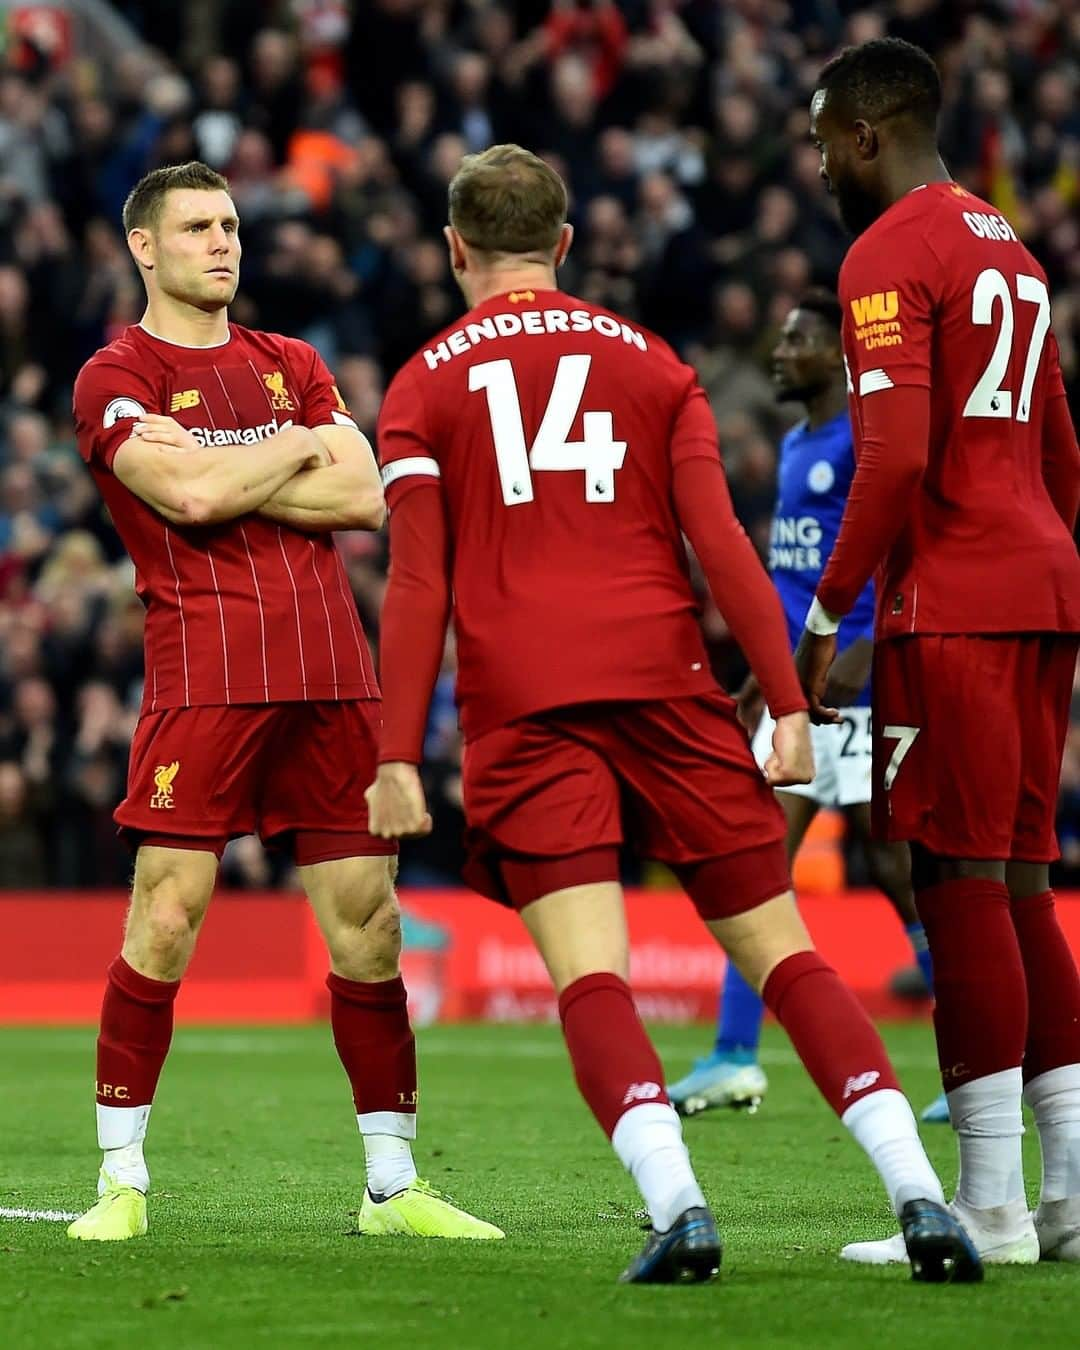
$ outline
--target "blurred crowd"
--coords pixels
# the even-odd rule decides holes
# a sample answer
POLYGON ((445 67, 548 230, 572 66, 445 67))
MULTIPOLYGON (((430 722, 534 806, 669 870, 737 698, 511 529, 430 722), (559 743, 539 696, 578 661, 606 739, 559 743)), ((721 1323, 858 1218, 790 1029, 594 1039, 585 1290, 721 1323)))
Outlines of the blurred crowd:
MULTIPOLYGON (((943 141, 952 173, 1004 211, 1047 269, 1072 407, 1080 386, 1080 7, 1074 0, 894 0, 890 3, 798 0, 211 0, 185 5, 99 3, 9 8, 0 76, 0 886, 123 884, 131 865, 110 824, 141 693, 142 611, 123 552, 73 447, 69 393, 79 365, 141 313, 143 295, 119 226, 121 203, 136 179, 153 166, 198 157, 228 174, 242 221, 244 259, 235 320, 304 337, 322 351, 365 432, 372 435, 383 387, 401 361, 461 310, 441 239, 447 183, 465 153, 514 139, 547 156, 568 179, 576 243, 562 275, 563 287, 654 327, 695 364, 714 404, 738 514, 763 547, 774 494, 777 440, 799 409, 776 406, 767 363, 779 322, 808 283, 834 284, 846 244, 807 137, 807 104, 817 70, 839 45, 890 33, 918 42, 936 55, 946 88, 943 141)), ((412 880, 455 882, 460 850, 460 745, 453 708, 451 641, 428 728, 428 777, 439 829, 405 859, 412 880)), ((382 537, 347 535, 341 541, 360 613, 375 645, 387 553, 382 537)), ((1080 721, 1067 751, 1060 818, 1067 871, 1080 880, 1080 721)), ((229 848, 224 874, 239 886, 280 883, 283 865, 249 839, 229 848)), ((705 621, 722 678, 740 676, 721 616, 706 606, 705 621)))

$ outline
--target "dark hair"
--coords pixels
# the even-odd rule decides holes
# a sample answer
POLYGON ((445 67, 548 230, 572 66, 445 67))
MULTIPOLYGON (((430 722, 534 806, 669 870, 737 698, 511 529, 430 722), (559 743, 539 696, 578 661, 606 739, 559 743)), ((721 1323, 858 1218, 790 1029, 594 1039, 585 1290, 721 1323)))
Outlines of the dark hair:
POLYGON ((566 187, 557 173, 539 157, 516 144, 500 144, 464 158, 449 186, 449 221, 467 243, 483 252, 521 254, 554 250, 568 211, 566 187))
POLYGON ((842 325, 843 311, 836 294, 824 286, 816 286, 810 288, 802 294, 794 308, 815 314, 832 330, 839 336, 842 325))
POLYGON ((146 174, 131 190, 124 204, 122 217, 125 234, 136 228, 155 228, 159 220, 165 197, 169 191, 176 189, 217 190, 229 191, 228 181, 225 177, 200 161, 190 161, 185 163, 160 167, 146 174))
POLYGON ((874 39, 858 47, 848 47, 826 65, 818 78, 816 88, 826 92, 828 108, 851 120, 864 119, 872 124, 892 117, 905 116, 922 130, 935 133, 942 100, 940 78, 934 62, 924 50, 900 38, 874 39))

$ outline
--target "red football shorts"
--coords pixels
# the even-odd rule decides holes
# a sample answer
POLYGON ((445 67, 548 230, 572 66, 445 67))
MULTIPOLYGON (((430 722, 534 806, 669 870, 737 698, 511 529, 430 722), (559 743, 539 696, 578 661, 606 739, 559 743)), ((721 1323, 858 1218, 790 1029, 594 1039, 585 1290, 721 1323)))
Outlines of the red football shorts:
POLYGON ((479 892, 520 908, 550 891, 591 882, 618 879, 618 846, 626 839, 641 856, 667 862, 677 870, 703 918, 721 918, 750 909, 791 887, 784 847, 785 821, 781 810, 755 762, 731 699, 718 692, 676 699, 582 705, 538 714, 493 731, 466 745, 463 772, 469 855, 466 878, 479 892))
POLYGON ((396 843, 370 836, 364 791, 374 779, 382 709, 378 699, 178 708, 142 716, 136 728, 130 753, 127 796, 113 816, 130 842, 213 850, 219 856, 229 838, 255 832, 271 846, 289 848, 300 865, 348 857, 394 854, 396 843))
POLYGON ((1059 857, 1054 823, 1077 652, 1077 639, 1066 635, 1032 634, 1001 636, 916 636, 886 640, 876 646, 873 670, 873 813, 875 834, 882 839, 915 841, 935 854, 959 858, 1048 862, 1059 857))

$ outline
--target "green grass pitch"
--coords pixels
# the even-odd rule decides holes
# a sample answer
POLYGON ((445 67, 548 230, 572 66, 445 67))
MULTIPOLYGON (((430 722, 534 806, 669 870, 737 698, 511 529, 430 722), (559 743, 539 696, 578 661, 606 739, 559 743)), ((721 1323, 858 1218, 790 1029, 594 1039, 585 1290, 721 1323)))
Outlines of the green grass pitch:
MULTIPOLYGON (((117 1245, 73 1244, 59 1223, 0 1220, 0 1346, 5 1350, 128 1346, 214 1350, 218 1347, 454 1348, 741 1346, 872 1350, 1076 1345, 1080 1315, 1080 1268, 1064 1266, 991 1270, 984 1286, 953 1288, 912 1285, 904 1269, 857 1269, 835 1258, 843 1241, 892 1232, 888 1209, 860 1152, 814 1093, 779 1032, 767 1030, 764 1054, 772 1089, 758 1115, 718 1111, 687 1122, 686 1135, 726 1243, 721 1278, 713 1285, 671 1289, 617 1287, 616 1274, 640 1244, 636 1194, 573 1088, 561 1041, 554 1027, 435 1027, 420 1034, 422 1116, 416 1159, 425 1177, 508 1231, 505 1243, 475 1244, 349 1237, 359 1197, 363 1155, 344 1081, 325 1028, 179 1030, 159 1094, 147 1153, 154 1177, 149 1237, 117 1245)), ((90 1202, 96 1158, 92 1135, 92 1030, 0 1030, 0 1207, 75 1210, 90 1202)), ((903 1080, 918 1103, 936 1092, 929 1029, 915 1024, 886 1031, 903 1080)), ((702 1028, 660 1028, 656 1038, 670 1073, 681 1073, 709 1036, 702 1028)), ((954 1147, 949 1129, 931 1126, 925 1137, 949 1187, 955 1179, 954 1147)), ((1037 1147, 1028 1132, 1028 1193, 1038 1185, 1037 1147)))

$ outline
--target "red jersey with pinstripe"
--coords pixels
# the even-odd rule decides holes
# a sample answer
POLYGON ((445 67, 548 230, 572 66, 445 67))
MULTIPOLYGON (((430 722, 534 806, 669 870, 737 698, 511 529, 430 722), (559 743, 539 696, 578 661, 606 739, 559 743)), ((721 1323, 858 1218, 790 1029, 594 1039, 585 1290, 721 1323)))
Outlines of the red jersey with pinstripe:
POLYGON ((313 347, 301 341, 230 325, 228 341, 210 348, 191 348, 165 342, 135 324, 86 362, 75 383, 74 414, 79 450, 91 470, 136 570, 136 590, 146 606, 144 713, 188 706, 379 698, 379 691, 371 658, 340 557, 330 534, 310 534, 251 514, 212 526, 184 527, 172 524, 127 489, 112 472, 113 458, 143 411, 169 415, 191 430, 197 441, 228 456, 237 446, 259 444, 288 425, 354 425, 325 364, 313 347))

